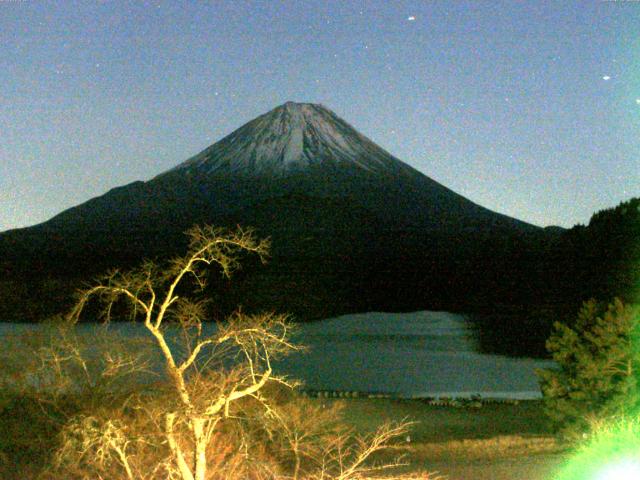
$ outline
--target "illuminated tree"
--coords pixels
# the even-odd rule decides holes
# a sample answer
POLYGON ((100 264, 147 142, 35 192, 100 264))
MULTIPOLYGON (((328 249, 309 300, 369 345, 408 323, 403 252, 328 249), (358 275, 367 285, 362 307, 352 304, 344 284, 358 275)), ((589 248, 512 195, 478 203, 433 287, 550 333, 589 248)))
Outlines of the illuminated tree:
MULTIPOLYGON (((156 348, 164 366, 161 380, 151 385, 139 385, 122 398, 120 409, 104 405, 76 415, 62 428, 60 446, 54 460, 53 474, 117 478, 165 478, 185 480, 248 478, 364 479, 371 472, 399 464, 394 462, 373 468, 364 461, 384 447, 393 438, 406 433, 407 423, 383 426, 370 437, 358 437, 322 427, 326 417, 301 404, 282 407, 267 390, 276 386, 291 388, 294 384, 274 373, 272 359, 298 348, 288 340, 291 327, 286 316, 273 314, 249 315, 238 313, 219 323, 211 334, 206 335, 203 323, 207 316, 207 300, 195 300, 197 291, 204 288, 208 269, 216 265, 226 277, 239 266, 241 252, 255 253, 264 261, 269 243, 256 240, 250 231, 229 232, 208 227, 197 227, 188 232, 191 239, 187 255, 174 259, 165 269, 150 261, 129 272, 112 271, 94 286, 82 291, 69 319, 72 325, 78 321, 93 299, 97 299, 107 322, 113 312, 128 313, 132 320, 140 320, 156 348), (281 458, 291 458, 293 476, 286 473, 287 465, 278 464, 278 454, 283 448, 289 452, 281 458), (113 419, 114 410, 121 414, 113 419)), ((64 355, 57 349, 55 368, 63 371, 67 357, 82 366, 87 364, 82 355, 64 355)), ((117 370, 137 372, 137 367, 120 361, 117 370)), ((65 344, 71 352, 75 346, 65 344)))
POLYGON ((636 306, 626 305, 616 298, 607 308, 592 300, 584 303, 574 324, 570 325, 557 322, 554 327, 554 331, 547 342, 547 347, 558 367, 538 371, 547 413, 558 430, 569 436, 583 434, 604 421, 608 421, 616 417, 637 413, 640 406, 639 378, 640 372, 640 309, 636 306))
POLYGON ((192 280, 200 288, 204 288, 209 265, 218 265, 226 277, 239 266, 238 256, 241 251, 253 252, 264 259, 269 248, 268 241, 257 241, 250 232, 240 230, 232 233, 207 227, 196 227, 189 231, 190 241, 188 254, 173 260, 167 268, 162 268, 151 262, 146 262, 137 269, 126 273, 115 271, 103 278, 97 285, 82 292, 79 301, 71 314, 71 320, 77 321, 87 302, 93 297, 98 297, 105 307, 104 312, 108 319, 114 306, 120 299, 124 301, 133 320, 141 319, 146 330, 151 334, 162 357, 170 386, 176 403, 168 406, 163 419, 163 431, 176 469, 183 480, 205 480, 207 473, 206 448, 216 428, 223 418, 229 417, 232 403, 249 396, 264 401, 259 392, 270 382, 287 382, 273 374, 271 362, 273 357, 295 348, 288 340, 288 324, 284 315, 248 316, 237 314, 218 327, 213 335, 205 336, 202 332, 202 323, 206 316, 206 301, 196 301, 177 294, 187 280, 192 280), (181 349, 173 346, 166 323, 177 324, 182 342, 181 349), (228 369, 223 366, 225 361, 238 355, 245 360, 228 369), (201 370, 205 362, 219 368, 211 369, 210 374, 203 374, 201 370), (179 441, 184 435, 184 428, 188 433, 188 441, 179 441))

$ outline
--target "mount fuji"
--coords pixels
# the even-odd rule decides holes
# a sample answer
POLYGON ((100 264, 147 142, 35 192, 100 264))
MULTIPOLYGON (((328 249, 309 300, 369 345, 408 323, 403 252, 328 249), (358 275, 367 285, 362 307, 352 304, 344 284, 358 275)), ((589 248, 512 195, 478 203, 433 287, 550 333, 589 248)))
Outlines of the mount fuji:
POLYGON ((250 122, 188 160, 146 182, 137 182, 114 189, 102 196, 66 211, 37 227, 46 230, 70 229, 100 231, 113 231, 112 227, 155 230, 159 225, 187 227, 197 221, 211 221, 223 214, 233 214, 249 207, 265 209, 264 203, 293 196, 320 201, 343 202, 354 208, 364 209, 384 222, 391 222, 390 228, 417 228, 443 231, 502 229, 513 231, 534 231, 536 227, 488 210, 462 197, 402 162, 361 134, 331 111, 320 105, 288 102, 250 122))
POLYGON ((532 261, 524 252, 532 242, 538 244, 548 235, 543 229, 487 209, 450 190, 391 155, 324 106, 316 104, 287 102, 251 121, 188 160, 146 182, 138 181, 112 190, 64 212, 37 226, 0 233, 3 277, 37 275, 74 277, 98 273, 100 269, 133 264, 144 257, 173 255, 185 247, 182 232, 194 224, 254 226, 258 235, 272 237, 273 257, 268 269, 249 269, 240 275, 238 289, 226 292, 230 301, 247 302, 254 307, 280 309, 311 317, 351 311, 429 308, 464 308, 468 304, 483 304, 508 291, 512 301, 530 285, 522 284, 512 290, 532 261), (242 295, 251 292, 249 301, 242 295))

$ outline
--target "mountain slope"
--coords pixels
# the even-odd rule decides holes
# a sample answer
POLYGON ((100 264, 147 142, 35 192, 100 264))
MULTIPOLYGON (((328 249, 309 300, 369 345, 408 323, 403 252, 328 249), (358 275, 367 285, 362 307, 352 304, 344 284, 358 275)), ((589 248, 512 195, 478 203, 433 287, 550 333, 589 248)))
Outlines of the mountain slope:
POLYGON ((450 190, 399 160, 362 135, 332 112, 319 105, 289 102, 251 121, 197 155, 147 182, 138 182, 114 189, 106 194, 60 214, 44 224, 44 228, 97 228, 119 224, 139 229, 146 223, 189 224, 222 213, 237 211, 271 198, 295 195, 304 195, 322 198, 342 198, 397 223, 417 228, 456 229, 469 230, 500 227, 532 232, 537 228, 481 207, 450 190))
MULTIPOLYGON (((245 275, 244 280, 259 292, 255 296, 260 307, 293 310, 299 313, 321 307, 333 313, 358 309, 410 309, 450 305, 463 297, 465 302, 491 302, 492 292, 505 292, 504 281, 527 262, 512 246, 542 241, 549 236, 542 229, 481 207, 410 167, 371 141, 329 110, 319 105, 288 102, 253 120, 195 156, 148 181, 128 184, 67 210, 40 225, 0 234, 0 253, 6 275, 90 275, 108 267, 130 264, 144 257, 172 255, 185 247, 182 232, 195 223, 255 226, 259 235, 273 237, 273 260, 266 270, 245 275), (325 292, 314 305, 296 305, 297 300, 311 292, 325 292), (294 283, 288 295, 278 291, 283 282, 294 283)), ((525 282, 507 292, 515 301, 528 286, 525 282)))

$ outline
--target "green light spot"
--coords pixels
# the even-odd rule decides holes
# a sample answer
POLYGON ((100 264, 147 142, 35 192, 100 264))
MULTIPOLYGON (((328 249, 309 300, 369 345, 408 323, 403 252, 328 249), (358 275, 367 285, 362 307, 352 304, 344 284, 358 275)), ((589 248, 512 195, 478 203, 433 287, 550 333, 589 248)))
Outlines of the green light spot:
POLYGON ((636 480, 640 479, 640 462, 636 459, 626 459, 606 466, 598 472, 594 478, 594 480, 636 480))
POLYGON ((576 454, 554 480, 640 480, 640 421, 636 418, 622 420, 602 426, 595 430, 589 442, 577 451, 576 454))

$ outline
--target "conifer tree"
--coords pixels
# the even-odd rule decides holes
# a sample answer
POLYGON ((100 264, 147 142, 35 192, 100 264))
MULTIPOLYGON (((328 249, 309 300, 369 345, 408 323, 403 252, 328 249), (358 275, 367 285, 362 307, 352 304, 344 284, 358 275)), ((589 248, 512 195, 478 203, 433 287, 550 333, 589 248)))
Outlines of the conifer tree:
POLYGON ((639 376, 640 372, 640 308, 636 305, 625 305, 617 298, 607 306, 591 300, 584 303, 573 326, 557 322, 546 346, 558 367, 538 371, 547 413, 558 431, 569 437, 586 433, 603 422, 620 416, 637 414, 640 408, 639 376))

